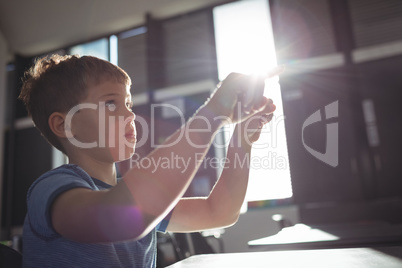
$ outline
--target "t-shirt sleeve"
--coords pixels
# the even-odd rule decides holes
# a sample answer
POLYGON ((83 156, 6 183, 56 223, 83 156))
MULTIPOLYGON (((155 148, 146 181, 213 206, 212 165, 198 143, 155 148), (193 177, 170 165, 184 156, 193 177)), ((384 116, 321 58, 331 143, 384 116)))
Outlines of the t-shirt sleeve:
POLYGON ((27 195, 27 217, 29 217, 29 223, 33 231, 38 235, 45 239, 50 239, 53 237, 58 236, 52 225, 50 212, 51 206, 58 195, 68 190, 79 187, 92 189, 91 185, 76 174, 67 172, 65 173, 56 173, 39 179, 30 188, 27 195))
POLYGON ((173 210, 171 210, 167 216, 156 226, 156 231, 165 233, 170 220, 171 216, 173 212, 173 210))

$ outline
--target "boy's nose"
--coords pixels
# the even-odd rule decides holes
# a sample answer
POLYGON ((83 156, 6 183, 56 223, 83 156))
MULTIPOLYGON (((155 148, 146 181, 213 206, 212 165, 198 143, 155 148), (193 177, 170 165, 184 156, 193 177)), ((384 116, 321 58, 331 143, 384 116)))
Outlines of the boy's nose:
POLYGON ((128 117, 132 124, 133 123, 134 125, 134 121, 136 117, 135 113, 131 112, 130 111, 130 116, 128 117))
POLYGON ((124 124, 125 126, 130 125, 134 126, 135 128, 135 123, 134 119, 135 121, 136 115, 132 112, 130 111, 124 118, 124 124))
POLYGON ((127 118, 129 118, 133 121, 134 121, 136 116, 134 112, 128 109, 127 108, 128 114, 127 118))

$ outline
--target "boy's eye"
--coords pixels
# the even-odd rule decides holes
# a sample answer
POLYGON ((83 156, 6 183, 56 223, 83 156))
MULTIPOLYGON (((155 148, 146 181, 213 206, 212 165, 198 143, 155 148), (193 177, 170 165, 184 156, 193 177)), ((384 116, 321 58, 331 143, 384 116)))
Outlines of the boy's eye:
POLYGON ((126 107, 131 111, 132 111, 132 106, 133 106, 131 102, 127 102, 129 103, 126 103, 126 107))
POLYGON ((116 108, 115 102, 113 100, 105 102, 105 106, 110 110, 108 111, 114 111, 116 108))

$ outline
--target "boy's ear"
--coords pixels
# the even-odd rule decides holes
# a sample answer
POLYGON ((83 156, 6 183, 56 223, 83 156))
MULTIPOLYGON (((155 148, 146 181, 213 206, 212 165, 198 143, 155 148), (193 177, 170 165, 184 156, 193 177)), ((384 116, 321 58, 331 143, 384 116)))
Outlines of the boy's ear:
POLYGON ((70 128, 70 126, 65 126, 65 114, 58 112, 54 112, 49 116, 48 123, 51 130, 57 137, 64 138, 68 138, 68 137, 71 132, 72 131, 69 131, 65 128, 70 128))

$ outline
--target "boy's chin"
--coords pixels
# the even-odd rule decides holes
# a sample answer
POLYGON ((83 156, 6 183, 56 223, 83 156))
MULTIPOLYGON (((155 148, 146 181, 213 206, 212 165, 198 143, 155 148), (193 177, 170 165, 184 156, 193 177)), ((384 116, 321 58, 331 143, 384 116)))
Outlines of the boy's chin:
POLYGON ((134 156, 135 152, 135 149, 130 149, 132 150, 126 150, 122 152, 117 152, 117 153, 114 158, 114 161, 117 162, 121 162, 130 159, 134 156))

